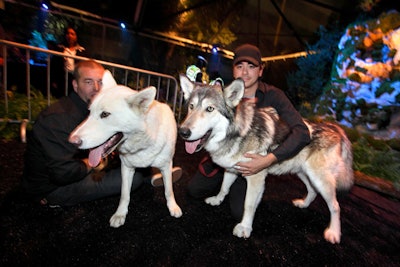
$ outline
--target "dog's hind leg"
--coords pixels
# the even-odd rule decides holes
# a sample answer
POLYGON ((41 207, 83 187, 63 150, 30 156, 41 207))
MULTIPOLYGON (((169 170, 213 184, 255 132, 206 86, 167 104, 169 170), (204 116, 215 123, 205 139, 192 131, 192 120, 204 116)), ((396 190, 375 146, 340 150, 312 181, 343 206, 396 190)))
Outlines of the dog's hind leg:
POLYGON ((225 171, 222 184, 219 193, 215 196, 206 198, 205 201, 206 203, 211 205, 213 206, 217 206, 221 204, 225 197, 229 192, 231 186, 236 179, 237 178, 237 174, 225 171))
POLYGON ((110 226, 116 228, 120 227, 121 226, 125 223, 126 216, 128 212, 128 208, 130 200, 130 194, 132 183, 133 177, 135 173, 135 169, 133 168, 129 168, 122 165, 121 167, 122 181, 121 190, 121 194, 120 198, 119 205, 116 211, 110 219, 110 226))
POLYGON ((328 227, 324 230, 324 236, 325 240, 333 244, 340 243, 341 235, 340 212, 340 207, 336 197, 336 193, 335 178, 333 174, 329 174, 325 176, 326 178, 325 183, 322 188, 318 188, 321 195, 326 202, 330 212, 330 223, 328 227))
POLYGON ((292 202, 296 207, 303 208, 307 208, 314 199, 316 198, 317 194, 317 193, 311 184, 310 185, 309 178, 303 173, 297 173, 297 174, 300 179, 305 185, 307 190, 307 194, 305 198, 300 199, 296 199, 292 200, 292 202))
POLYGON ((233 234, 238 237, 242 237, 246 238, 250 237, 252 230, 252 226, 256 210, 262 198, 264 192, 266 172, 264 171, 250 177, 246 177, 247 183, 246 198, 245 196, 244 211, 242 221, 233 228, 233 234))
POLYGON ((167 203, 167 206, 170 212, 170 215, 174 217, 178 218, 182 216, 182 211, 181 209, 176 202, 174 195, 173 189, 172 178, 172 162, 170 162, 170 163, 160 169, 160 170, 162 174, 164 186, 164 192, 167 203))

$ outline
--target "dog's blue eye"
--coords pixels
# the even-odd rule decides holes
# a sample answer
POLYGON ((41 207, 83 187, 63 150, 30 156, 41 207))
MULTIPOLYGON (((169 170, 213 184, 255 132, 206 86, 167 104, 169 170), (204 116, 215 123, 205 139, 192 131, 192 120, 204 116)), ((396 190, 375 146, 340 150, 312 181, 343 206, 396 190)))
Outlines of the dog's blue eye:
POLYGON ((111 114, 108 112, 103 111, 100 115, 100 118, 105 118, 109 116, 111 114))
POLYGON ((208 106, 206 110, 209 112, 212 112, 214 109, 214 107, 210 106, 208 106))

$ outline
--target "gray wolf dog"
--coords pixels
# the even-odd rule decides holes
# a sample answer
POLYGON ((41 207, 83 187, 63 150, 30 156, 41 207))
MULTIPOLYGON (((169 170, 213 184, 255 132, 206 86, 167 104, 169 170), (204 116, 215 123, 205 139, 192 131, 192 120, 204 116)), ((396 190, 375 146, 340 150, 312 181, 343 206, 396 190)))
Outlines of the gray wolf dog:
MULTIPOLYGON (((235 80, 223 90, 219 87, 192 83, 186 76, 180 75, 180 82, 184 97, 188 104, 188 113, 179 127, 178 133, 186 142, 185 146, 188 153, 194 153, 204 147, 210 154, 213 161, 225 169, 223 181, 220 191, 216 196, 206 198, 205 202, 211 205, 219 205, 229 192, 230 187, 239 174, 234 166, 237 162, 249 160, 242 155, 247 152, 265 155, 279 145, 279 141, 287 134, 288 128, 279 118, 276 110, 270 107, 256 109, 254 101, 241 101, 244 94, 244 82, 240 79, 235 80)), ((247 177, 247 188, 244 206, 244 212, 241 222, 234 227, 233 234, 238 237, 248 238, 251 234, 253 221, 256 209, 263 195, 266 175, 270 174, 279 175, 289 173, 295 173, 306 186, 308 193, 304 199, 296 199, 292 201, 294 205, 301 208, 307 208, 319 192, 327 204, 330 212, 330 223, 324 232, 324 238, 330 243, 339 243, 341 238, 340 209, 336 196, 336 189, 348 190, 353 185, 352 155, 351 144, 344 132, 339 126, 331 123, 314 123, 304 120, 311 134, 311 143, 304 148, 294 157, 269 167, 258 173, 247 177)))
POLYGON ((155 101, 156 87, 150 87, 137 91, 121 85, 117 85, 110 72, 106 71, 103 78, 103 88, 90 105, 90 113, 87 119, 74 129, 68 140, 82 149, 92 149, 89 155, 89 163, 94 167, 101 161, 101 157, 105 157, 118 147, 121 161, 122 184, 120 201, 117 209, 110 219, 110 226, 117 228, 124 224, 128 210, 132 181, 136 168, 148 167, 150 166, 158 168, 161 172, 164 184, 166 201, 171 216, 181 217, 182 212, 175 200, 172 182, 172 167, 177 137, 177 127, 173 112, 167 104, 155 101))

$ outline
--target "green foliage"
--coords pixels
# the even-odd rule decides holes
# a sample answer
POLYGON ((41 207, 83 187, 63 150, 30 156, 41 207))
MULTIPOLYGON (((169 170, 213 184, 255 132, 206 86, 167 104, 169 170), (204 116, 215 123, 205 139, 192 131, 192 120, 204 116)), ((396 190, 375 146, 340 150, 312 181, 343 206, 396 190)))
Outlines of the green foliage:
POLYGON ((357 140, 361 138, 361 134, 360 133, 357 129, 353 128, 350 128, 342 126, 342 127, 345 131, 347 136, 349 139, 351 143, 353 143, 357 142, 357 140))
MULTIPOLYGON (((26 95, 12 92, 13 91, 8 91, 8 114, 5 109, 0 109, 0 118, 5 119, 0 124, 0 137, 7 140, 19 138, 19 133, 20 123, 16 123, 15 121, 21 122, 29 117, 29 104, 26 95)), ((35 89, 31 89, 31 116, 32 120, 36 120, 35 119, 43 109, 47 107, 48 101, 41 92, 35 89)), ((0 107, 5 107, 5 101, 3 97, 0 101, 0 107)), ((50 103, 55 100, 50 99, 50 103)), ((30 125, 28 125, 29 130, 30 125)))
POLYGON ((385 83, 384 81, 378 89, 377 89, 375 93, 376 97, 380 97, 382 94, 386 93, 390 94, 396 89, 392 87, 392 83, 391 83, 387 81, 385 81, 385 83))
POLYGON ((330 80, 331 65, 337 49, 337 44, 340 39, 342 32, 336 28, 328 31, 327 29, 321 26, 318 32, 319 40, 314 44, 309 46, 308 50, 315 53, 311 54, 306 57, 299 58, 295 61, 298 68, 296 72, 289 73, 287 76, 288 91, 292 98, 297 98, 310 103, 314 102, 316 98, 322 94, 324 85, 330 80))
POLYGON ((370 135, 365 133, 361 133, 356 129, 342 126, 352 144, 353 154, 353 169, 361 172, 367 175, 384 179, 395 183, 396 184, 400 185, 400 139, 393 139, 387 140, 377 139, 370 135))
MULTIPOLYGON (((376 28, 378 22, 383 32, 400 27, 399 17, 396 13, 388 15, 384 14, 380 17, 383 21, 373 20, 367 22, 376 24, 365 26, 357 22, 358 27, 348 27, 347 35, 354 37, 348 38, 342 49, 338 52, 337 45, 342 33, 337 29, 330 34, 324 29, 320 30, 320 40, 310 49, 319 53, 297 60, 298 71, 288 75, 287 80, 289 89, 299 93, 298 98, 302 104, 298 108, 302 115, 308 118, 324 115, 324 120, 328 119, 336 121, 340 121, 346 117, 354 118, 354 124, 377 123, 379 128, 386 126, 389 120, 390 110, 385 107, 378 108, 376 104, 369 104, 363 99, 357 99, 353 102, 346 102, 349 93, 344 89, 348 81, 361 82, 360 74, 354 73, 349 75, 348 80, 339 77, 335 64, 332 69, 331 62, 337 62, 341 69, 344 63, 348 68, 355 67, 355 62, 351 57, 356 50, 365 51, 366 47, 362 41, 358 42, 354 40, 362 40, 367 36, 367 31, 376 28), (316 103, 314 108, 312 103, 316 103)), ((353 168, 368 175, 382 178, 400 184, 400 139, 378 140, 367 134, 362 134, 356 129, 343 127, 352 143, 354 157, 353 168)), ((371 57, 379 62, 382 57, 383 40, 379 40, 373 44, 371 57)), ((385 93, 392 93, 394 89, 390 81, 383 81, 376 91, 377 98, 385 93)), ((400 72, 396 68, 391 73, 391 81, 399 80, 400 72)), ((367 70, 357 66, 356 70, 365 74, 367 70)), ((388 53, 393 56, 396 51, 392 50, 388 53)), ((400 99, 400 93, 396 98, 397 103, 400 99)))
MULTIPOLYGON (((161 31, 175 31, 187 33, 188 38, 196 41, 214 44, 218 44, 222 46, 227 46, 234 42, 237 38, 235 34, 231 29, 235 29, 237 23, 240 23, 240 16, 234 14, 231 10, 240 9, 242 5, 246 5, 246 1, 210 1, 210 6, 211 4, 214 12, 209 12, 209 8, 198 8, 195 10, 188 10, 184 12, 180 12, 178 19, 172 19, 159 26, 161 31)), ((175 2, 171 2, 169 7, 175 6, 175 10, 179 11, 187 9, 188 6, 193 5, 199 1, 179 1, 175 2)))
POLYGON ((393 80, 400 81, 400 70, 396 69, 394 69, 390 74, 390 79, 393 80))
POLYGON ((349 75, 348 78, 349 80, 354 81, 360 83, 361 81, 361 76, 360 78, 359 74, 355 73, 353 73, 349 75))
POLYGON ((393 29, 400 27, 400 16, 397 14, 393 12, 389 13, 384 13, 379 16, 378 20, 376 20, 376 24, 374 28, 376 27, 380 27, 383 33, 386 33, 393 29))
POLYGON ((335 119, 339 121, 343 118, 343 113, 345 109, 346 110, 348 103, 345 102, 347 95, 341 91, 340 87, 340 83, 346 82, 342 80, 339 80, 335 83, 329 83, 323 87, 323 94, 318 100, 318 102, 313 110, 314 113, 321 115, 328 115, 335 116, 335 119))
POLYGON ((390 107, 396 104, 394 102, 399 103, 400 95, 396 81, 400 81, 400 71, 398 67, 386 68, 384 66, 396 53, 396 49, 390 49, 383 41, 382 32, 387 34, 390 30, 397 29, 400 25, 400 14, 394 11, 387 13, 383 13, 377 18, 369 18, 354 22, 347 27, 345 33, 341 39, 340 47, 337 51, 329 81, 326 83, 324 93, 315 103, 318 114, 325 115, 324 111, 329 110, 328 115, 332 114, 336 114, 337 121, 343 119, 348 123, 354 125, 372 123, 380 128, 384 128, 388 125, 390 118, 390 107), (363 62, 370 58, 372 62, 371 66, 362 64, 356 66, 356 61, 363 62), (391 99, 387 102, 385 94, 391 99), (342 102, 347 98, 347 103, 342 102), (376 103, 386 103, 378 105, 376 103), (328 108, 324 105, 330 105, 328 108), (345 94, 341 93, 342 90, 345 94))
POLYGON ((2 139, 7 140, 12 140, 17 139, 19 131, 19 124, 14 124, 4 121, 2 122, 0 122, 0 134, 2 139))
POLYGON ((395 150, 400 151, 400 139, 398 138, 396 139, 391 139, 386 141, 386 142, 389 146, 395 150))
POLYGON ((353 169, 370 176, 379 177, 393 182, 399 184, 400 182, 400 151, 392 148, 391 145, 398 148, 400 145, 400 139, 394 140, 390 142, 375 139, 366 135, 362 135, 356 142, 353 142, 353 169))

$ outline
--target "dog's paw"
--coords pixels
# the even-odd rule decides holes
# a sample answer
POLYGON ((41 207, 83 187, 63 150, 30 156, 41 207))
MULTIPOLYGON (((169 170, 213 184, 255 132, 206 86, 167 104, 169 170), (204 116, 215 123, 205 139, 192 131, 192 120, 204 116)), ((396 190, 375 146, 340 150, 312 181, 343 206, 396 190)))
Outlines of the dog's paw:
POLYGON ((252 230, 252 228, 250 227, 246 227, 240 223, 236 225, 233 230, 233 235, 234 235, 241 238, 246 238, 250 237, 252 230))
POLYGON ((213 196, 213 197, 206 198, 205 201, 208 204, 213 206, 217 206, 221 204, 223 200, 223 197, 222 199, 217 196, 213 196))
POLYGON ((333 244, 340 243, 341 233, 333 230, 332 229, 328 227, 329 228, 326 228, 324 232, 324 236, 325 240, 333 244))
POLYGON ((126 215, 122 215, 115 213, 110 219, 110 226, 116 228, 120 227, 120 226, 124 225, 126 217, 126 215))
POLYGON ((304 199, 296 199, 292 200, 293 205, 300 208, 306 208, 309 206, 305 203, 304 199))
POLYGON ((182 212, 181 208, 177 205, 176 205, 173 207, 169 208, 170 214, 172 216, 176 218, 178 218, 182 216, 182 212))

